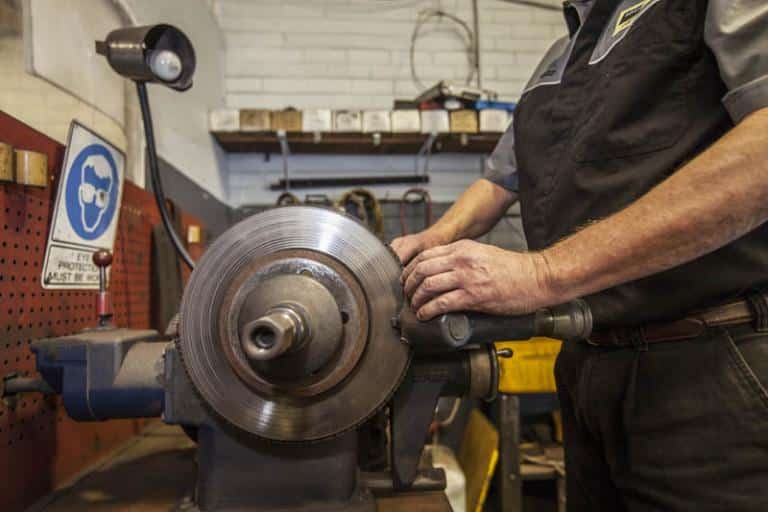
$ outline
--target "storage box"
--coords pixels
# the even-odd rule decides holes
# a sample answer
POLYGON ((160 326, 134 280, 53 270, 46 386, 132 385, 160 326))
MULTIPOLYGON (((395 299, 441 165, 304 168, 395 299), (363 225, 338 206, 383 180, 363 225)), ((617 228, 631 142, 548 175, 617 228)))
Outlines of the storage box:
POLYGON ((295 110, 284 110, 282 111, 273 111, 271 115, 271 131, 300 132, 302 131, 302 112, 295 110))
POLYGON ((392 132, 397 133, 421 133, 421 121, 420 112, 417 110, 396 110, 391 113, 392 132))
POLYGON ((12 146, 8 144, 0 142, 0 181, 5 181, 10 182, 14 181, 14 150, 12 146))
POLYGON ((477 112, 473 110, 458 110, 450 112, 450 131, 453 133, 478 133, 478 123, 477 112))
POLYGON ((328 132, 332 132, 332 114, 330 109, 312 109, 303 111, 302 127, 302 131, 307 133, 328 132))
POLYGON ((236 109, 214 109, 209 112, 209 130, 213 132, 236 132, 240 130, 240 121, 241 113, 236 109))
POLYGON ((14 151, 15 170, 14 174, 16 182, 23 185, 39 187, 46 187, 48 184, 48 176, 47 172, 48 166, 48 162, 47 155, 39 152, 18 149, 14 151))
POLYGON ((392 131, 391 112, 384 110, 380 110, 376 111, 363 111, 363 133, 387 133, 392 131))
POLYGON ((511 121, 512 117, 507 110, 500 109, 484 109, 479 112, 479 127, 481 132, 490 133, 502 133, 506 131, 511 121))
POLYGON ((244 132, 266 132, 271 130, 271 111, 262 109, 242 109, 240 112, 240 130, 244 132))
POLYGON ((535 338, 526 341, 496 342, 497 349, 508 348, 513 351, 513 356, 509 358, 499 358, 500 377, 499 382, 499 391, 503 393, 551 393, 556 391, 554 372, 555 361, 561 347, 561 341, 545 338, 535 338))
POLYGON ((450 132, 449 113, 445 110, 423 110, 421 113, 421 133, 427 134, 434 133, 446 133, 450 132))
POLYGON ((342 133, 358 133, 362 132, 362 115, 360 111, 354 110, 338 110, 334 112, 334 131, 342 133))

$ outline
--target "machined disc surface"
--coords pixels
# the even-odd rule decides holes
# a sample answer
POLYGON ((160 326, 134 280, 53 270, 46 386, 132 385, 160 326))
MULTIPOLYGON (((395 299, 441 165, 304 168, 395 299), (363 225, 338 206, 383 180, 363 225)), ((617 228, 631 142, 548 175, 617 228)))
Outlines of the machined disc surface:
POLYGON ((185 291, 182 303, 179 347, 186 370, 201 398, 222 418, 239 428, 262 438, 282 442, 314 441, 332 437, 359 425, 384 405, 399 384, 408 366, 410 353, 391 324, 401 303, 400 266, 395 255, 371 232, 355 220, 327 209, 304 206, 290 206, 270 210, 248 218, 227 231, 212 244, 198 264, 185 291), (259 376, 249 374, 234 343, 227 337, 236 335, 237 329, 232 327, 238 302, 237 293, 243 286, 251 286, 257 294, 259 272, 274 272, 311 274, 307 269, 323 275, 315 276, 337 299, 347 323, 338 353, 317 376, 309 376, 303 381, 265 384, 259 376))

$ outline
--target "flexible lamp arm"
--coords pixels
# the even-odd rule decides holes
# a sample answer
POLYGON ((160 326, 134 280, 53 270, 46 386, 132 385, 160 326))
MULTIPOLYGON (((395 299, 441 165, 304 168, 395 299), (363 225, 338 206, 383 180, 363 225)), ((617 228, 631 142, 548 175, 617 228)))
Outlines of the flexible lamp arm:
POLYGON ((144 81, 137 81, 136 84, 142 117, 147 148, 150 177, 154 195, 164 228, 179 256, 190 269, 194 271, 195 263, 189 254, 179 236, 174 229, 170 215, 168 211, 159 172, 158 158, 156 149, 153 126, 146 85, 144 81))

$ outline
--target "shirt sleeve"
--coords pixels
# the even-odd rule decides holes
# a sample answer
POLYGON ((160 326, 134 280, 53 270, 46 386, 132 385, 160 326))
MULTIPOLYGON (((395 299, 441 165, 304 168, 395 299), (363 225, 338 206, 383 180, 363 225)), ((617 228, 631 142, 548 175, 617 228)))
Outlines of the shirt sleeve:
POLYGON ((484 178, 513 192, 518 192, 519 182, 517 165, 515 153, 514 128, 514 117, 509 126, 498 142, 490 157, 487 159, 484 174, 484 178))
POLYGON ((764 0, 710 0, 705 23, 705 41, 716 57, 722 78, 728 89, 723 102, 733 121, 737 123, 752 112, 768 106, 768 2, 764 0))

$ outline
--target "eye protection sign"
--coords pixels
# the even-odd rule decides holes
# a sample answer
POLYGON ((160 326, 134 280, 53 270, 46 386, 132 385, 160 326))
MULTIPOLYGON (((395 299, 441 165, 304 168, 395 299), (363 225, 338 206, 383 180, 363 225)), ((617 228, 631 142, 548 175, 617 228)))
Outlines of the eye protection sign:
POLYGON ((125 163, 125 155, 114 146, 75 120, 70 127, 65 157, 57 194, 41 278, 42 286, 47 289, 99 289, 99 273, 91 258, 93 253, 101 248, 113 252, 122 195, 125 163))

